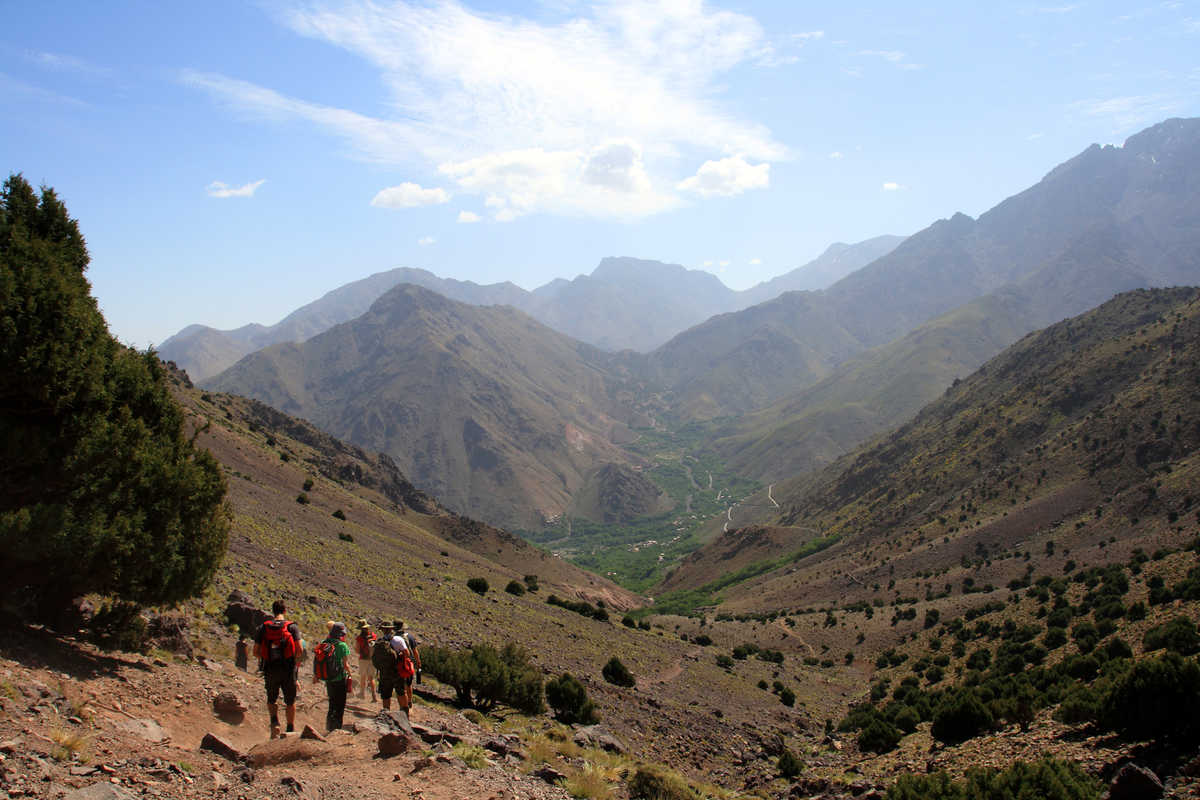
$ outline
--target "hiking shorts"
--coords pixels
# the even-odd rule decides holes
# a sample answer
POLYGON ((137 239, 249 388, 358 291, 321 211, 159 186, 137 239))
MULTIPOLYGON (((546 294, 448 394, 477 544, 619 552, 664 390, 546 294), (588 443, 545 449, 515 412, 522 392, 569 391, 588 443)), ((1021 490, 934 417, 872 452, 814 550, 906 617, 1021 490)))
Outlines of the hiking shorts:
POLYGON ((403 685, 397 675, 390 675, 386 676, 381 674, 378 679, 378 688, 379 694, 382 699, 390 699, 395 691, 403 694, 403 685))
POLYGON ((294 705, 297 692, 296 673, 294 664, 289 663, 281 667, 268 667, 264 669, 265 683, 268 704, 276 704, 281 690, 286 705, 294 705))
POLYGON ((370 658, 359 658, 359 672, 358 676, 360 689, 367 686, 369 681, 374 681, 376 674, 376 670, 370 658))

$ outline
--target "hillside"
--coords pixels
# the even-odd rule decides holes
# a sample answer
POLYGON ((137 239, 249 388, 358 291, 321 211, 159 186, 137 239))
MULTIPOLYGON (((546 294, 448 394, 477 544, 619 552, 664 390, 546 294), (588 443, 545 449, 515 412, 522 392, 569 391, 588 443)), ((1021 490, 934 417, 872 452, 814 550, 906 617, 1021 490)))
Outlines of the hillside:
MULTIPOLYGON (((1025 569, 1024 562, 997 561, 981 571, 961 564, 964 554, 1006 552, 1018 548, 1041 552, 1049 540, 1080 554, 1085 564, 1108 561, 1104 548, 1109 533, 1120 533, 1120 549, 1178 538, 1159 519, 1185 503, 1200 433, 1194 417, 1200 301, 1194 288, 1128 292, 1086 314, 1028 336, 955 385, 901 428, 843 457, 820 474, 775 484, 772 497, 781 505, 773 524, 801 527, 807 534, 775 538, 775 545, 756 554, 759 576, 726 589, 725 602, 733 608, 763 610, 810 604, 872 602, 881 576, 894 581, 893 590, 901 595, 924 595, 927 577, 935 573, 956 586, 966 575, 1001 586, 1025 569), (781 570, 763 571, 771 559, 785 558, 817 535, 833 546, 781 570)), ((718 540, 671 576, 672 587, 698 587, 710 581, 717 563, 728 563, 730 545, 718 540)), ((736 529, 720 539, 745 538, 736 529)))
POLYGON ((620 379, 607 369, 605 354, 554 332, 512 308, 467 306, 411 285, 401 285, 378 300, 367 314, 300 344, 276 345, 248 357, 206 384, 213 388, 251 396, 366 448, 388 453, 405 473, 451 508, 501 524, 532 526, 561 513, 588 473, 601 464, 629 460, 619 445, 627 425, 640 419, 620 379))
MULTIPOLYGON (((1049 173, 1042 181, 973 220, 962 213, 936 223, 906 239, 894 250, 821 292, 788 300, 792 312, 781 320, 776 301, 712 319, 684 333, 650 355, 646 373, 670 382, 682 413, 701 419, 750 411, 784 399, 828 377, 845 359, 898 339, 928 321, 994 292, 1016 290, 1032 300, 1021 333, 1084 311, 1116 293, 1133 288, 1188 284, 1200 281, 1200 263, 1195 256, 1200 235, 1193 210, 1200 185, 1200 119, 1167 120, 1128 139, 1123 147, 1094 145, 1049 173), (782 373, 778 361, 747 356, 764 341, 780 342, 802 368, 782 373), (827 330, 831 345, 812 332, 827 330)), ((969 364, 969 353, 954 356, 969 364)))

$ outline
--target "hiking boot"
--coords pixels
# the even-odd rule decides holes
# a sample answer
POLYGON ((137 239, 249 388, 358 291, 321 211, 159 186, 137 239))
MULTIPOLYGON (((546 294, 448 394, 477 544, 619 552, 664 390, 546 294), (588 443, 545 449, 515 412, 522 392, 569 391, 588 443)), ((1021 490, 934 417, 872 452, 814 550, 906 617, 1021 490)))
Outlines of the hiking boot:
POLYGON ((286 727, 286 733, 293 733, 295 732, 294 725, 289 723, 286 727))
POLYGON ((273 740, 281 737, 281 731, 280 726, 276 723, 271 726, 271 731, 270 738, 273 740))

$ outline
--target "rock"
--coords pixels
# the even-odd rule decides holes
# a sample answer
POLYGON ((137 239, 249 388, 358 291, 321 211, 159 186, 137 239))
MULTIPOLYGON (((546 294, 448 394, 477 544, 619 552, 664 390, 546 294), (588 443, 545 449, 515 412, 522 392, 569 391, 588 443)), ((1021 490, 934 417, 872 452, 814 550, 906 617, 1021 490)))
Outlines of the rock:
POLYGON ((433 759, 429 757, 422 757, 415 762, 409 774, 415 774, 434 765, 433 759))
POLYGON ((304 783, 292 776, 285 776, 280 779, 280 784, 291 789, 292 794, 298 797, 306 798, 304 800, 320 800, 321 796, 319 789, 309 784, 304 783))
POLYGON ((429 744, 437 744, 441 742, 446 742, 450 744, 459 744, 463 739, 463 737, 452 732, 435 729, 417 723, 410 725, 410 730, 417 736, 429 744))
MULTIPOLYGON (((1183 766, 1180 770, 1180 774, 1190 777, 1200 777, 1200 756, 1197 756, 1183 766)), ((4 745, 0 745, 0 750, 3 750, 4 745)))
POLYGON ((267 620, 271 619, 271 615, 250 603, 238 601, 232 601, 227 607, 225 613, 226 619, 229 624, 236 625, 241 633, 251 637, 255 635, 260 625, 267 620))
POLYGON ((306 724, 303 729, 300 735, 300 738, 314 740, 322 742, 327 742, 326 738, 310 725, 306 724))
POLYGON ((1132 763, 1127 763, 1118 772, 1111 783, 1108 794, 1109 800, 1156 800, 1163 796, 1164 788, 1162 782, 1154 772, 1132 763))
POLYGON ((228 781, 219 772, 213 771, 211 775, 214 791, 222 791, 228 787, 228 781))
POLYGON ((415 739, 417 735, 407 716, 401 712, 388 710, 380 710, 372 720, 359 723, 357 727, 367 731, 371 731, 381 734, 396 733, 406 735, 415 739))
POLYGON ((250 784, 254 782, 256 775, 255 770, 248 766, 244 766, 234 771, 236 772, 232 773, 244 783, 250 784))
POLYGON ((211 733, 206 733, 200 744, 200 749, 212 752, 236 763, 240 763, 246 761, 246 755, 238 750, 230 744, 219 737, 211 733))
POLYGON ((548 765, 544 765, 530 774, 538 778, 551 785, 558 785, 566 780, 566 775, 553 768, 548 765))
POLYGON ((232 724, 239 724, 244 720, 247 707, 236 694, 230 691, 222 691, 213 698, 213 712, 223 720, 232 724))
POLYGON ((69 775, 77 777, 85 777, 93 775, 99 771, 96 767, 88 766, 79 765, 73 766, 69 769, 69 775))
POLYGON ((573 738, 574 743, 582 747, 597 747, 606 751, 619 754, 628 754, 628 747, 610 732, 598 725, 592 725, 578 729, 573 738))
POLYGON ((282 738, 261 743, 252 748, 247 755, 250 765, 256 768, 297 761, 310 760, 330 752, 333 748, 327 743, 294 737, 290 738, 282 738))
POLYGON ((151 743, 163 743, 167 738, 166 733, 158 723, 150 719, 128 719, 117 721, 116 726, 127 732, 135 735, 151 743))
POLYGON ((378 741, 378 750, 381 755, 386 756, 393 756, 402 754, 408 751, 411 745, 412 741, 408 736, 398 733, 386 733, 381 736, 378 741))
POLYGON ((93 784, 66 794, 62 800, 136 800, 137 796, 120 786, 111 783, 103 782, 93 784))

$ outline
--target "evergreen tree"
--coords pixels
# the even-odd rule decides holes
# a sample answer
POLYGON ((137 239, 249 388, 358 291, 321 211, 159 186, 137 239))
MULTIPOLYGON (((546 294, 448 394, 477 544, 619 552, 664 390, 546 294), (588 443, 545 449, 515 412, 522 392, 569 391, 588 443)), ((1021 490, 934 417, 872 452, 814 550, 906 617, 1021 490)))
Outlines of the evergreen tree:
POLYGON ((210 581, 226 548, 229 526, 224 480, 215 459, 185 436, 183 412, 169 393, 166 374, 155 354, 124 347, 110 335, 84 275, 90 258, 77 224, 51 189, 43 189, 39 198, 20 174, 6 180, 0 198, 0 427, 0 552, 7 567, 3 593, 33 603, 33 611, 46 618, 83 593, 98 592, 136 603, 170 603, 198 594, 210 581))

